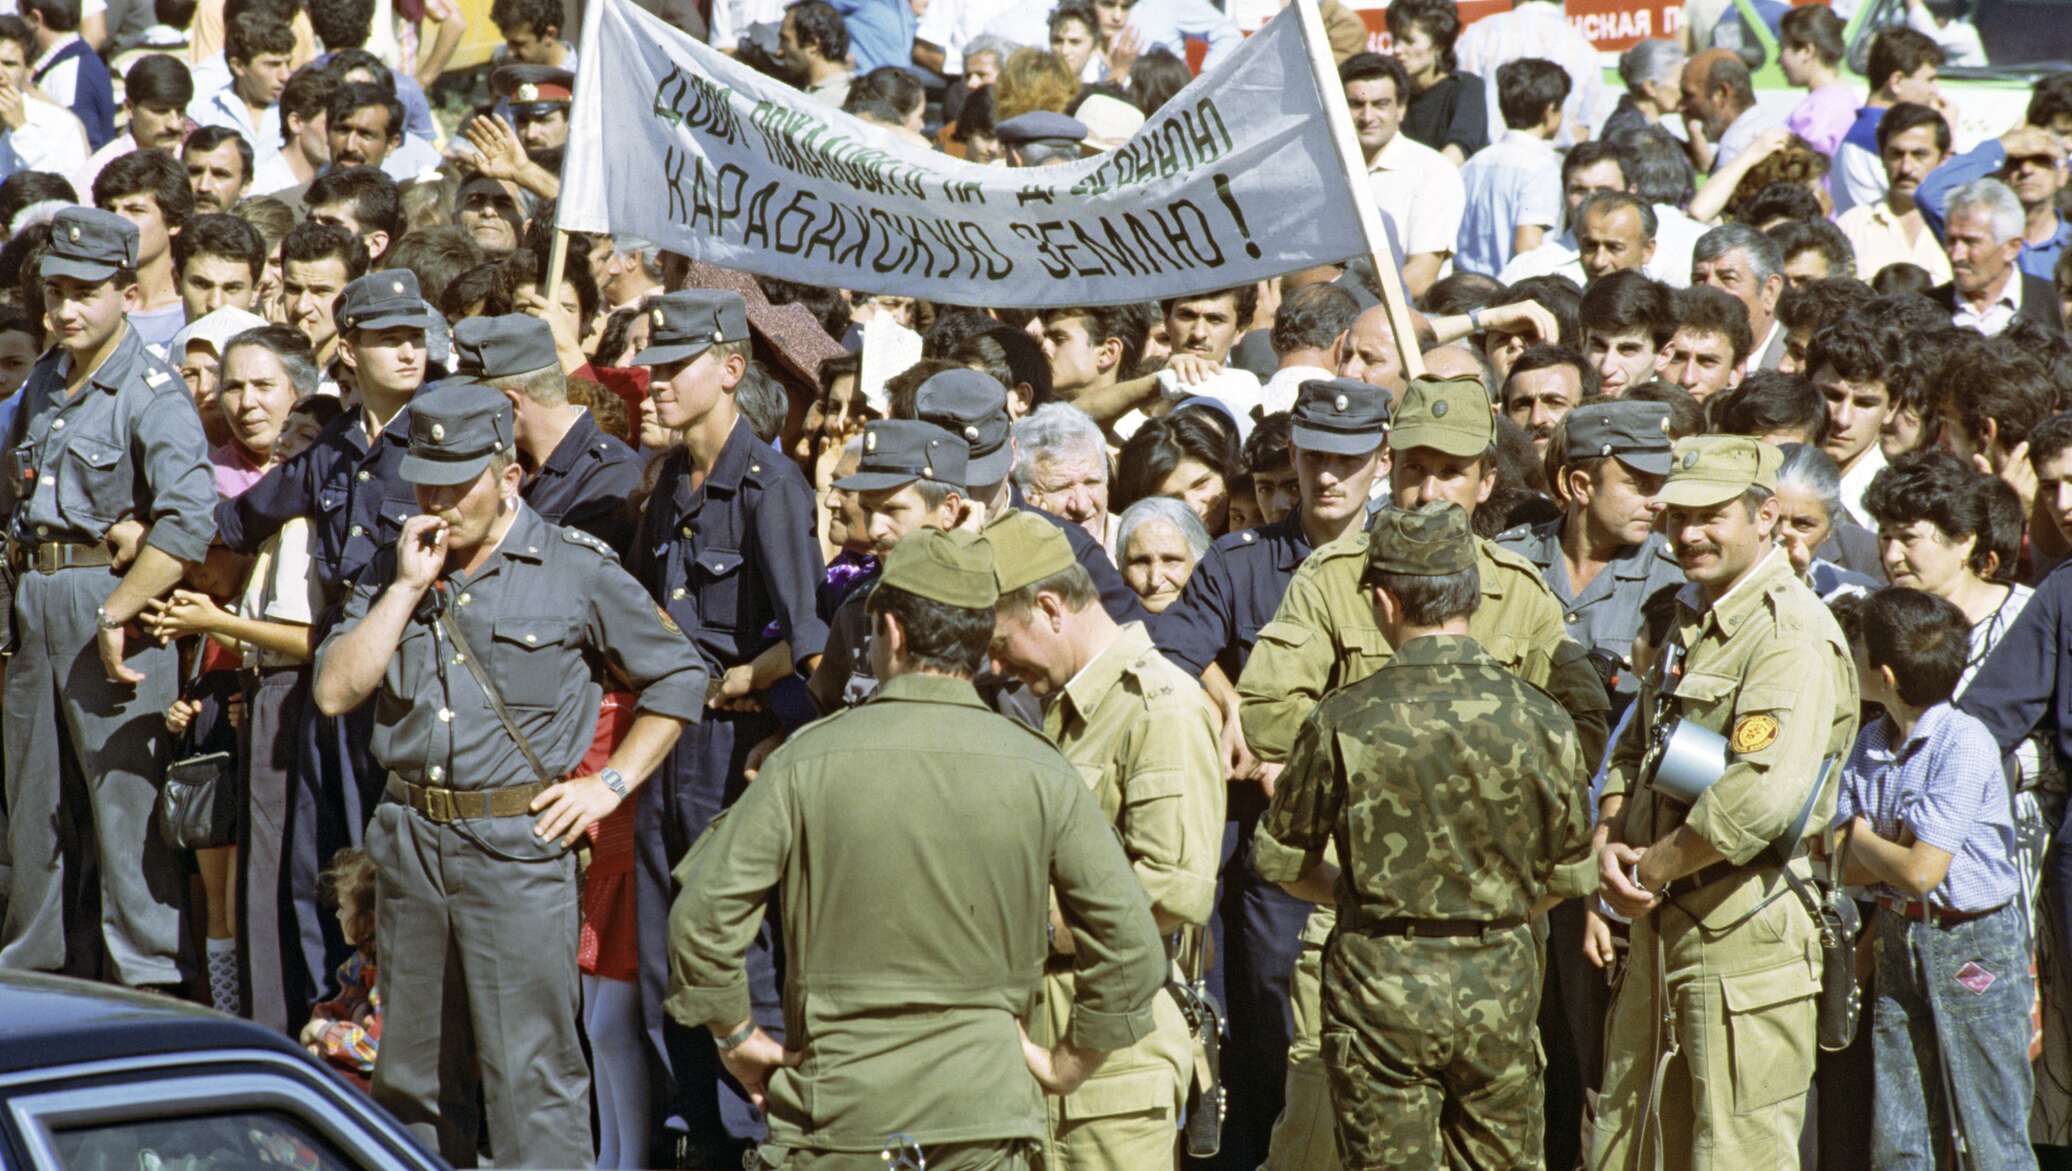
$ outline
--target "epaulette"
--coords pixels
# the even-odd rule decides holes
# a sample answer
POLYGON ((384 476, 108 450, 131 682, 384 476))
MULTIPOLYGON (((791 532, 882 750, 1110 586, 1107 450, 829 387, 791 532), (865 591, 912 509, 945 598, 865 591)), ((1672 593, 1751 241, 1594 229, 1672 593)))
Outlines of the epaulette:
POLYGON ((1527 557, 1516 551, 1497 544, 1496 540, 1483 538, 1478 540, 1482 553, 1493 561, 1511 568, 1516 568, 1538 579, 1539 573, 1538 567, 1527 557))
POLYGON ((567 542, 587 548, 615 563, 618 559, 616 552, 603 540, 584 530, 573 527, 562 527, 562 538, 567 542))
POLYGON ((1213 548, 1226 551, 1257 545, 1259 541, 1259 535, 1256 528, 1248 528, 1228 533, 1216 539, 1212 544, 1213 548))

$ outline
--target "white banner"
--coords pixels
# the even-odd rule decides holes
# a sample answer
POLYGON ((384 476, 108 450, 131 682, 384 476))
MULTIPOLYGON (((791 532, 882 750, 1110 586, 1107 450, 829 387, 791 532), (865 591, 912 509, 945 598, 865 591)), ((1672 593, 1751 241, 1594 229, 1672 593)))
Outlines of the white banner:
POLYGON ((1035 307, 1135 302, 1229 287, 1367 252, 1355 201, 1296 3, 1168 103, 1140 132, 1114 151, 1057 167, 1018 169, 975 165, 921 148, 742 66, 623 0, 590 0, 557 217, 563 230, 632 234, 712 264, 816 285, 990 307, 1035 307))

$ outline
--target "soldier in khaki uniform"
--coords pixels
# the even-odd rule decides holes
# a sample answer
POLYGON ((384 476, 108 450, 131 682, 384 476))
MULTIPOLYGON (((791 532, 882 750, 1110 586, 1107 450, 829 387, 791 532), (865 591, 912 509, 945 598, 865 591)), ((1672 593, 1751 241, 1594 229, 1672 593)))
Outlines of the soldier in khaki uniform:
MULTIPOLYGON (((1270 765, 1285 762, 1301 723, 1327 692, 1370 676, 1394 656, 1359 582, 1366 563, 1369 534, 1363 529, 1318 548, 1297 571, 1273 620, 1263 629, 1238 683, 1245 736, 1254 753, 1270 765)), ((1552 695, 1571 716, 1586 762, 1600 760, 1607 735, 1607 693, 1581 647, 1566 636, 1563 610, 1530 561, 1480 538, 1475 542, 1481 597, 1468 631, 1496 663, 1552 695)), ((1494 419, 1479 379, 1416 380, 1408 387, 1388 438, 1393 457, 1390 475, 1397 508, 1412 508, 1443 499, 1472 514, 1494 487, 1494 419)), ((1323 946, 1335 923, 1334 909, 1320 906, 1305 929, 1292 997, 1295 1031, 1290 1049, 1287 1100, 1265 1165, 1275 1171, 1324 1171, 1339 1166, 1319 1050, 1319 983, 1323 946)), ((1560 870, 1551 889, 1572 897, 1595 891, 1595 875, 1587 861, 1560 870)), ((1587 792, 1588 770, 1579 770, 1573 784, 1587 792)))
POLYGON ((684 1026, 710 1028, 727 1068, 767 1113, 770 1138, 748 1165, 803 1171, 882 1169, 880 1154, 895 1131, 920 1144, 929 1167, 949 1171, 1026 1171, 1045 1130, 1043 1092, 1069 1092, 1106 1054, 1150 1037, 1167 965, 1151 912, 1104 814, 1069 763, 1038 733, 987 710, 970 681, 986 655, 997 591, 988 543, 970 534, 917 529, 894 546, 868 602, 877 685, 870 699, 804 728, 773 754, 737 803, 711 826, 676 871, 680 892, 670 915, 668 1013, 684 1026), (1067 1028, 1041 1052, 1018 1036, 1016 1020, 1029 1012, 1046 955, 1047 888, 1079 931, 1067 1028), (788 1052, 752 1020, 742 960, 772 890, 780 885, 788 971, 784 994, 788 1052))
MULTIPOLYGON (((1160 655, 1141 623, 1117 624, 1100 605, 1094 586, 1060 529, 1040 517, 1017 510, 989 525, 984 533, 994 548, 1000 597, 991 655, 1002 671, 1028 684, 1044 700, 1044 728, 1079 772, 1117 832, 1163 936, 1203 928, 1212 910, 1225 810, 1225 789, 1213 707, 1198 683, 1160 655)), ((1193 1070, 1192 1036, 1172 995, 1162 992, 1155 1005, 1156 1028, 1134 1046, 1111 1056, 1083 1087, 1050 1103, 1049 1171, 1147 1171, 1175 1166, 1177 1122, 1193 1070)), ((1030 1031, 1040 1045, 1063 1036, 1074 995, 1075 930, 1060 920, 1045 981, 1045 1007, 1030 1031)))
POLYGON ((1528 917, 1553 904, 1547 887, 1559 864, 1581 861, 1590 849, 1586 792, 1572 782, 1583 765, 1570 718, 1548 696, 1496 664, 1466 632, 1479 597, 1474 544, 1466 513, 1449 502, 1381 513, 1372 528, 1363 587, 1398 654, 1375 674, 1331 693, 1305 723, 1254 844, 1259 872, 1301 898, 1346 908, 1323 958, 1324 1055, 1342 1160, 1349 1169, 1536 1166, 1541 1156, 1542 1071, 1534 1031, 1538 968, 1528 917), (1329 842, 1346 862, 1343 872, 1323 856, 1329 842))
MULTIPOLYGON (((1858 693, 1849 649, 1826 607, 1795 575, 1784 552, 1771 543, 1779 512, 1772 493, 1781 454, 1768 444, 1744 437, 1702 436, 1678 442, 1663 494, 1666 530, 1690 582, 1679 597, 1677 628, 1613 753, 1601 805, 1599 871, 1606 902, 1634 919, 1629 966, 1613 1001, 1605 1078, 1591 1160, 1595 1168, 1794 1167, 1812 1069, 1820 956, 1815 925, 1774 866, 1756 860, 1768 845, 1787 834, 1814 791, 1824 760, 1847 752, 1858 727, 1858 693), (1727 738, 1731 756, 1725 773, 1689 806, 1652 787, 1649 749, 1658 725, 1686 718, 1727 738)), ((1814 803, 1805 833, 1829 823, 1837 791, 1832 779, 1814 803)))

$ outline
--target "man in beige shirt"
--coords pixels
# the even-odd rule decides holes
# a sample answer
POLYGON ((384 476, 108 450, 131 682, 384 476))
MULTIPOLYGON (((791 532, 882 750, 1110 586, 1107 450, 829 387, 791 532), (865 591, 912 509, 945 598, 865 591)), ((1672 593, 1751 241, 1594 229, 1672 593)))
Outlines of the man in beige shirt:
MULTIPOLYGON (((1225 812, 1225 789, 1213 707, 1196 681, 1162 657, 1141 623, 1118 624, 1109 616, 1061 530, 1034 514, 1015 510, 987 525, 1000 593, 990 658, 1044 699, 1045 730, 1079 772, 1117 832, 1162 936, 1201 931, 1212 911, 1225 812)), ((1194 1066, 1191 1033, 1170 991, 1162 991, 1154 1004, 1154 1032, 1129 1048, 1113 1053, 1080 1088, 1050 1101, 1046 1166, 1053 1171, 1114 1168, 1149 1169, 1175 1167, 1177 1124, 1194 1066)), ((1074 992, 1072 924, 1056 919, 1042 1010, 1029 1028, 1037 1044, 1051 1047, 1068 1023, 1074 992)))
POLYGON ((1880 155, 1890 186, 1884 199, 1854 206, 1835 221, 1855 250, 1857 274, 1868 282, 1882 269, 1894 263, 1913 263, 1927 271, 1935 285, 1950 281, 1952 272, 1948 257, 1916 206, 1914 195, 1922 180, 1946 159, 1951 147, 1951 130, 1943 116, 1927 106, 1904 102, 1887 111, 1876 132, 1880 155))

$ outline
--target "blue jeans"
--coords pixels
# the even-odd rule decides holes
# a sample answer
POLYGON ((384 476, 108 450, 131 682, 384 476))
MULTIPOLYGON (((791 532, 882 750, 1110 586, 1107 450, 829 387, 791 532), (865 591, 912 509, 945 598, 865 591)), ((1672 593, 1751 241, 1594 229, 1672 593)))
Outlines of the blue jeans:
POLYGON ((1981 918, 1949 926, 1915 922, 1883 910, 1876 920, 1876 982, 1872 1021, 1875 1062, 1872 1164, 1886 1171, 1946 1167, 1952 1105, 1973 1165, 1980 1168, 2035 1168, 2027 1133, 2034 1077, 2026 1057, 2033 990, 2028 968, 2028 941, 2018 909, 2011 904, 1981 918))

